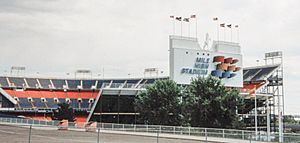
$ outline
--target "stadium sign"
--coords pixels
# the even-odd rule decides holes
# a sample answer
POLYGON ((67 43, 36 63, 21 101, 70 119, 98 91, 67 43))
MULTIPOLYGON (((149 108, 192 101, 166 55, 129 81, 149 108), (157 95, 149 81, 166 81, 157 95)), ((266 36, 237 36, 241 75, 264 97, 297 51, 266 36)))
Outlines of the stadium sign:
POLYGON ((195 60, 194 67, 192 68, 182 68, 181 71, 182 74, 186 74, 199 75, 207 75, 208 71, 209 64, 210 58, 206 58, 198 57, 195 60))
MULTIPOLYGON (((242 72, 242 56, 238 50, 230 50, 233 49, 238 49, 237 47, 229 48, 225 48, 221 46, 223 45, 218 45, 217 48, 210 50, 205 50, 201 49, 196 38, 170 37, 170 53, 169 57, 170 71, 170 78, 179 84, 190 84, 193 78, 200 76, 206 77, 211 76, 221 79, 225 86, 232 87, 242 87, 243 83, 242 72)), ((230 44, 226 42, 227 46, 230 44)))

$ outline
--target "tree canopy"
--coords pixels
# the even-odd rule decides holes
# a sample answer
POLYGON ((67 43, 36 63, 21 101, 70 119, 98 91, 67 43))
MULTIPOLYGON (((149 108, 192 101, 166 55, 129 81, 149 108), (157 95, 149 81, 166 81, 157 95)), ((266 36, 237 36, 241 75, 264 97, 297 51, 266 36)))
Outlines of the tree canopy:
POLYGON ((182 86, 178 86, 174 81, 168 80, 158 80, 152 85, 146 87, 146 90, 138 95, 135 101, 136 110, 140 114, 139 118, 140 122, 147 124, 176 125, 186 125, 202 127, 223 128, 241 128, 243 125, 239 119, 237 113, 237 109, 243 107, 243 99, 239 97, 239 91, 233 88, 227 88, 222 84, 221 80, 213 77, 200 77, 193 79, 190 85, 182 86))
POLYGON ((157 80, 159 81, 155 81, 154 85, 148 86, 147 86, 145 91, 144 91, 138 95, 135 101, 137 113, 138 111, 140 114, 139 118, 140 122, 147 124, 173 125, 181 125, 182 120, 181 107, 182 103, 181 101, 182 91, 178 85, 173 81, 169 80, 157 80))
POLYGON ((191 109, 185 111, 189 113, 190 122, 191 126, 207 127, 230 128, 236 128, 242 125, 237 115, 237 108, 243 106, 243 100, 239 96, 238 90, 230 88, 226 88, 219 79, 210 76, 206 78, 200 77, 193 80, 190 85, 186 91, 188 95, 184 98, 185 102, 189 102, 188 107, 191 109))

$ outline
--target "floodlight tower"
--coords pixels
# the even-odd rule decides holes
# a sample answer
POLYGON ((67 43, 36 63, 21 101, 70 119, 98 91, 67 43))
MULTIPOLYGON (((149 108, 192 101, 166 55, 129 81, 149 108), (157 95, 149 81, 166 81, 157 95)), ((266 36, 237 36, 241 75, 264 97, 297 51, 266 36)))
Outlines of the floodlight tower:
POLYGON ((269 84, 267 85, 267 89, 268 93, 270 93, 274 95, 274 97, 272 101, 271 100, 273 116, 274 123, 273 130, 274 132, 277 131, 279 132, 279 142, 283 142, 283 125, 284 105, 284 96, 283 71, 283 56, 282 51, 277 51, 275 52, 265 53, 265 64, 268 65, 273 64, 271 65, 278 64, 279 64, 279 67, 275 72, 268 80, 269 84), (276 114, 277 112, 278 120, 278 130, 276 130, 276 114))
POLYGON ((10 72, 11 76, 15 75, 16 76, 25 76, 25 72, 26 68, 22 66, 12 66, 10 72))
POLYGON ((147 68, 145 69, 144 70, 144 78, 146 78, 146 76, 148 73, 151 78, 152 76, 152 74, 155 73, 157 78, 159 73, 159 72, 158 68, 147 68))
POLYGON ((87 79, 92 79, 92 72, 89 70, 76 70, 75 75, 75 79, 77 79, 79 75, 79 79, 80 78, 87 79))

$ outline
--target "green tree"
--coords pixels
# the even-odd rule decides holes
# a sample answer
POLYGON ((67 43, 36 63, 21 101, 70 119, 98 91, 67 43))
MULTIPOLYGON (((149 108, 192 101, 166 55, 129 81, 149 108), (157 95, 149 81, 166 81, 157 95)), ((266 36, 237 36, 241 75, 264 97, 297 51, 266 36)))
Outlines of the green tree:
POLYGON ((173 81, 169 80, 157 80, 153 85, 147 86, 145 91, 141 92, 137 97, 135 101, 136 110, 140 113, 139 118, 140 122, 147 124, 173 125, 181 125, 182 121, 181 106, 182 102, 181 101, 182 91, 180 87, 173 81))
POLYGON ((190 86, 188 86, 186 95, 184 98, 184 102, 186 105, 184 110, 185 114, 185 117, 189 119, 191 126, 221 128, 240 128, 242 125, 242 123, 238 117, 237 112, 237 107, 242 107, 244 101, 239 96, 239 92, 235 89, 226 88, 219 79, 210 76, 206 78, 200 77, 193 80, 190 86))

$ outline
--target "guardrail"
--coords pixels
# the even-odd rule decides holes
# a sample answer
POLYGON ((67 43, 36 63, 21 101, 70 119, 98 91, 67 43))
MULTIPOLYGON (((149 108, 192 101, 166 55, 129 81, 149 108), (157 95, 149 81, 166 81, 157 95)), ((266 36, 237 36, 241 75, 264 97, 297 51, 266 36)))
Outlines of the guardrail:
MULTIPOLYGON (((128 132, 151 133, 177 135, 203 137, 207 140, 207 138, 214 138, 235 139, 251 141, 276 142, 280 141, 278 133, 273 133, 269 138, 266 133, 261 133, 256 136, 254 131, 227 129, 205 128, 193 127, 169 126, 151 125, 145 125, 125 124, 103 123, 97 123, 97 130, 103 130, 128 132)), ((47 121, 27 119, 17 118, 0 118, 0 122, 5 123, 23 125, 37 126, 52 127, 58 127, 60 121, 47 121)), ((284 133, 284 142, 295 142, 300 141, 300 134, 290 134, 284 133)), ((81 126, 77 123, 69 122, 68 128, 85 129, 85 124, 81 124, 81 126)))

